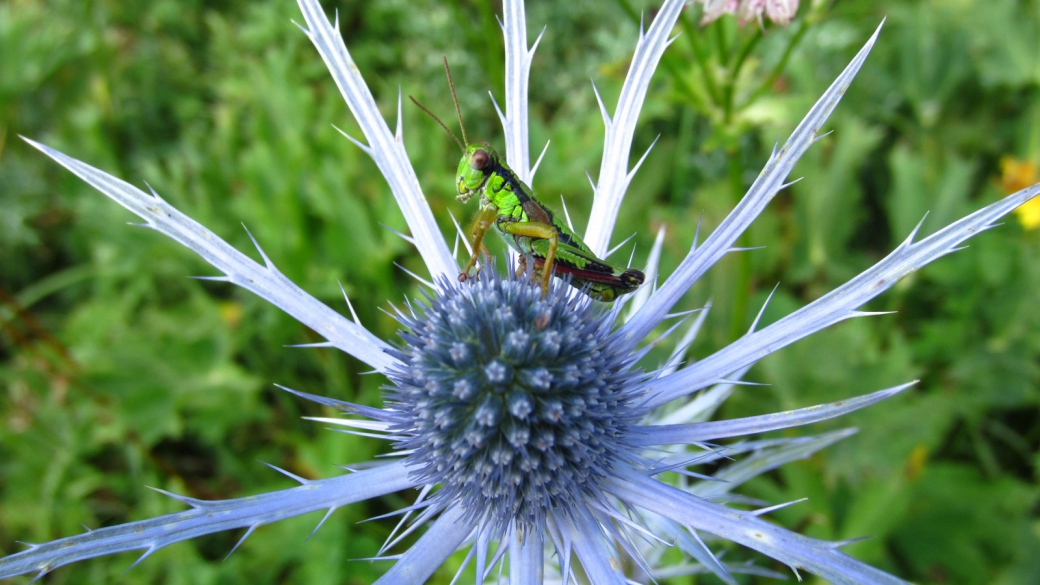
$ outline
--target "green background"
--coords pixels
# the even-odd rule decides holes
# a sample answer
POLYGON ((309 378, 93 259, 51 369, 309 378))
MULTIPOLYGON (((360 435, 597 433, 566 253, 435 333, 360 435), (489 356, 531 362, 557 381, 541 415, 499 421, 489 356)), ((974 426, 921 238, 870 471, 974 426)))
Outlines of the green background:
MULTIPOLYGON (((142 187, 146 180, 168 201, 250 255, 244 223, 287 277, 344 313, 338 282, 344 285, 364 325, 389 340, 397 326, 382 310, 417 293, 417 284, 394 264, 426 274, 414 249, 380 225, 408 229, 375 165, 331 127, 361 136, 314 48, 289 19, 302 19, 290 0, 6 1, 0 11, 0 554, 24 550, 16 540, 38 542, 183 509, 146 485, 207 499, 238 497, 291 486, 258 459, 313 479, 336 475, 337 465, 368 460, 387 446, 333 432, 300 417, 331 414, 274 388, 273 383, 366 404, 379 404, 381 379, 336 350, 284 348, 320 339, 279 310, 233 286, 185 278, 215 273, 198 258, 154 232, 126 226, 134 217, 16 138, 29 136, 142 187)), ((766 249, 727 257, 680 302, 680 310, 715 303, 694 353, 701 357, 738 337, 778 282, 765 322, 798 309, 872 264, 902 241, 927 210, 926 234, 1002 196, 999 161, 1007 156, 1040 164, 1040 5, 1009 0, 884 2, 849 0, 803 8, 790 27, 738 25, 732 18, 699 30, 693 8, 653 82, 636 134, 633 161, 660 134, 660 140, 634 180, 613 242, 635 233, 637 266, 662 225, 667 229, 661 270, 668 275, 689 249, 698 219, 713 229, 757 173, 777 137, 784 138, 884 17, 888 19, 877 46, 829 123, 832 135, 808 151, 791 176, 806 178, 780 194, 741 242, 766 249)), ((970 242, 970 247, 912 275, 866 308, 899 313, 842 323, 763 360, 747 377, 770 386, 740 388, 719 415, 726 418, 814 405, 921 378, 916 388, 863 412, 784 437, 856 425, 862 432, 828 450, 753 481, 737 491, 774 503, 810 498, 771 517, 785 527, 824 539, 874 537, 846 548, 850 554, 908 580, 932 583, 1040 583, 1037 465, 1040 411, 1040 235, 1010 220, 970 242)), ((637 37, 637 13, 654 7, 588 0, 528 5, 528 35, 548 27, 534 61, 531 82, 532 152, 552 141, 533 186, 551 204, 562 194, 581 231, 592 200, 585 172, 598 175, 603 126, 589 80, 593 78, 612 111, 637 37)), ((503 144, 488 90, 503 100, 502 42, 493 5, 391 0, 336 3, 348 47, 391 124, 399 88, 446 117, 452 111, 439 59, 450 59, 470 137, 503 144)), ((371 583, 387 566, 349 560, 373 555, 393 524, 358 521, 406 506, 409 493, 341 509, 308 541, 320 514, 264 527, 224 562, 239 534, 220 534, 164 549, 127 573, 132 553, 55 570, 47 583, 371 583)), ((452 200, 457 148, 416 108, 404 107, 405 142, 442 231, 473 212, 452 200)), ((748 557, 783 572, 776 562, 735 549, 726 560, 748 557)), ((448 583, 454 570, 443 567, 434 581, 448 583)), ((716 583, 714 576, 672 581, 716 583)))

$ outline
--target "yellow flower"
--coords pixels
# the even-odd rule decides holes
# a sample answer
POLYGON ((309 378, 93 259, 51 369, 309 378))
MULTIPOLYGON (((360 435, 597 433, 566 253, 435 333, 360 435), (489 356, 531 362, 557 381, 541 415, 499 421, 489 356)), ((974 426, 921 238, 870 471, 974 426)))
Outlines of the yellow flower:
MULTIPOLYGON (((1012 193, 1037 182, 1040 177, 1040 169, 1032 162, 1019 160, 1011 156, 1003 156, 1000 162, 1001 172, 1001 188, 1008 193, 1012 193)), ((1019 221, 1025 229, 1030 230, 1040 227, 1040 200, 1034 199, 1024 204, 1014 211, 1019 221)))

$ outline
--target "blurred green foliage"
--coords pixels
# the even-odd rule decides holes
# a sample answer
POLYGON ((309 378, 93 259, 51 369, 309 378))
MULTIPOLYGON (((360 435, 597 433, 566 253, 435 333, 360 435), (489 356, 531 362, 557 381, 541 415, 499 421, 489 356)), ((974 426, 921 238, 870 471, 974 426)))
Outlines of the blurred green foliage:
MULTIPOLYGON (((307 477, 327 477, 386 448, 300 419, 329 413, 274 389, 273 383, 362 403, 378 403, 381 380, 338 351, 283 347, 318 340, 312 332, 247 292, 185 276, 214 274, 199 258, 154 233, 124 225, 132 216, 17 139, 30 136, 140 186, 147 180, 167 200, 242 250, 253 254, 244 223, 286 275, 342 312, 341 282, 364 324, 384 338, 394 338, 395 322, 382 311, 417 293, 417 284, 394 264, 425 274, 415 251, 387 229, 407 229, 375 165, 331 127, 360 135, 318 56, 290 20, 301 18, 290 0, 8 1, 0 2, 0 420, 0 554, 23 550, 15 541, 42 541, 181 509, 145 485, 215 500, 289 487, 289 481, 255 461, 267 461, 307 477)), ((692 9, 658 73, 640 122, 634 157, 661 136, 630 190, 615 242, 634 232, 640 259, 660 227, 667 229, 661 271, 668 275, 689 249, 698 220, 714 228, 753 179, 777 137, 786 135, 884 17, 888 22, 873 53, 827 126, 835 132, 807 153, 792 175, 806 177, 779 195, 741 243, 766 249, 729 256, 689 293, 680 309, 715 303, 695 355, 704 356, 745 330, 774 284, 781 284, 764 317, 767 323, 821 296, 892 250, 925 215, 924 234, 1001 197, 998 162, 1003 156, 1040 163, 1040 2, 1007 0, 880 2, 807 3, 788 29, 720 22, 699 29, 692 9)), ((740 389, 721 415, 759 414, 835 400, 920 378, 916 389, 864 412, 798 433, 855 425, 861 433, 812 458, 755 480, 742 492, 772 502, 811 498, 773 515, 782 525, 821 538, 875 537, 849 546, 847 552, 909 580, 934 583, 1037 583, 1040 572, 1037 470, 1040 438, 1040 235, 1012 221, 971 241, 969 248, 916 273, 866 308, 897 314, 846 322, 765 359, 748 377, 771 385, 740 389)), ((585 170, 596 176, 601 153, 600 113, 588 81, 592 77, 612 109, 634 45, 639 13, 652 5, 587 1, 528 5, 529 35, 547 26, 531 72, 532 151, 552 142, 533 187, 551 204, 562 193, 580 231, 592 203, 585 170)), ((451 61, 469 135, 502 143, 488 90, 502 100, 502 42, 493 7, 483 2, 336 2, 346 42, 384 112, 394 120, 398 88, 447 116, 451 107, 440 64, 441 54, 451 61)), ((98 559, 57 570, 47 583, 371 583, 384 565, 349 560, 373 555, 390 530, 385 522, 357 522, 407 505, 403 495, 340 510, 308 541, 316 516, 262 528, 223 563, 239 534, 223 534, 173 546, 122 575, 132 556, 98 559)), ((415 108, 404 108, 405 141, 443 232, 452 234, 449 214, 468 215, 452 198, 455 145, 415 108)))

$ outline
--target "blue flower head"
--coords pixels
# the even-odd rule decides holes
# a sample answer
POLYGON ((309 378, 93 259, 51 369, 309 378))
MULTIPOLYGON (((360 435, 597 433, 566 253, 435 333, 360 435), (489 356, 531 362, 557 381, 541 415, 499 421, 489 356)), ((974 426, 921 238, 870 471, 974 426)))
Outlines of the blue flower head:
POLYGON ((395 446, 409 453, 406 458, 421 484, 442 486, 432 500, 442 508, 457 502, 467 512, 467 520, 484 522, 500 535, 514 522, 529 532, 544 525, 549 513, 570 515, 586 506, 587 499, 603 499, 601 482, 611 474, 616 462, 629 461, 637 450, 626 442, 627 432, 647 412, 638 406, 637 384, 645 377, 633 368, 635 357, 610 335, 616 312, 607 312, 560 287, 553 287, 545 298, 528 274, 503 279, 491 268, 469 284, 458 286, 446 282, 427 298, 428 304, 401 316, 403 345, 393 352, 400 362, 386 373, 393 384, 387 391, 387 424, 400 437, 395 446))

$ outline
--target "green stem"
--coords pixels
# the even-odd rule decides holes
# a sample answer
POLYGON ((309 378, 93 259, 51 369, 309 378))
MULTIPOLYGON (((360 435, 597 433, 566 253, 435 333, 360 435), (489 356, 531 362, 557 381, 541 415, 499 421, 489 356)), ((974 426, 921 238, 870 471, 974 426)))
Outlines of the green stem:
POLYGON ((729 124, 732 120, 733 113, 735 109, 734 91, 739 75, 740 70, 753 49, 758 43, 762 36, 761 32, 757 30, 750 38, 745 41, 733 60, 727 67, 727 73, 724 85, 723 110, 723 124, 729 124))
POLYGON ((763 37, 763 33, 761 29, 755 29, 755 32, 745 41, 730 68, 733 70, 735 79, 746 60, 763 37))
POLYGON ((717 104, 721 103, 721 96, 704 47, 700 41, 700 33, 687 15, 684 14, 680 16, 680 23, 693 55, 701 72, 701 76, 705 87, 713 103, 717 104))
MULTIPOLYGON (((733 291, 733 303, 729 331, 729 339, 736 339, 742 335, 746 326, 751 289, 752 264, 750 254, 745 252, 738 252, 736 280, 733 291)), ((743 175, 744 170, 738 148, 729 153, 729 178, 733 201, 738 203, 744 192, 743 175)), ((738 240, 737 247, 747 247, 748 236, 745 232, 738 240)))
POLYGON ((631 20, 637 23, 640 22, 640 12, 636 10, 628 0, 617 0, 617 4, 624 10, 631 20))
POLYGON ((749 95, 748 99, 743 102, 740 106, 741 108, 749 104, 753 103, 766 92, 770 90, 782 74, 793 51, 804 37, 809 28, 808 23, 808 18, 799 22, 798 27, 784 51, 783 55, 768 77, 753 91, 749 95))
POLYGON ((689 205, 690 191, 689 179, 690 173, 686 158, 695 148, 695 132, 696 114, 692 108, 682 107, 680 115, 679 129, 676 141, 676 145, 672 168, 671 195, 671 204, 680 205, 685 208, 689 205))

